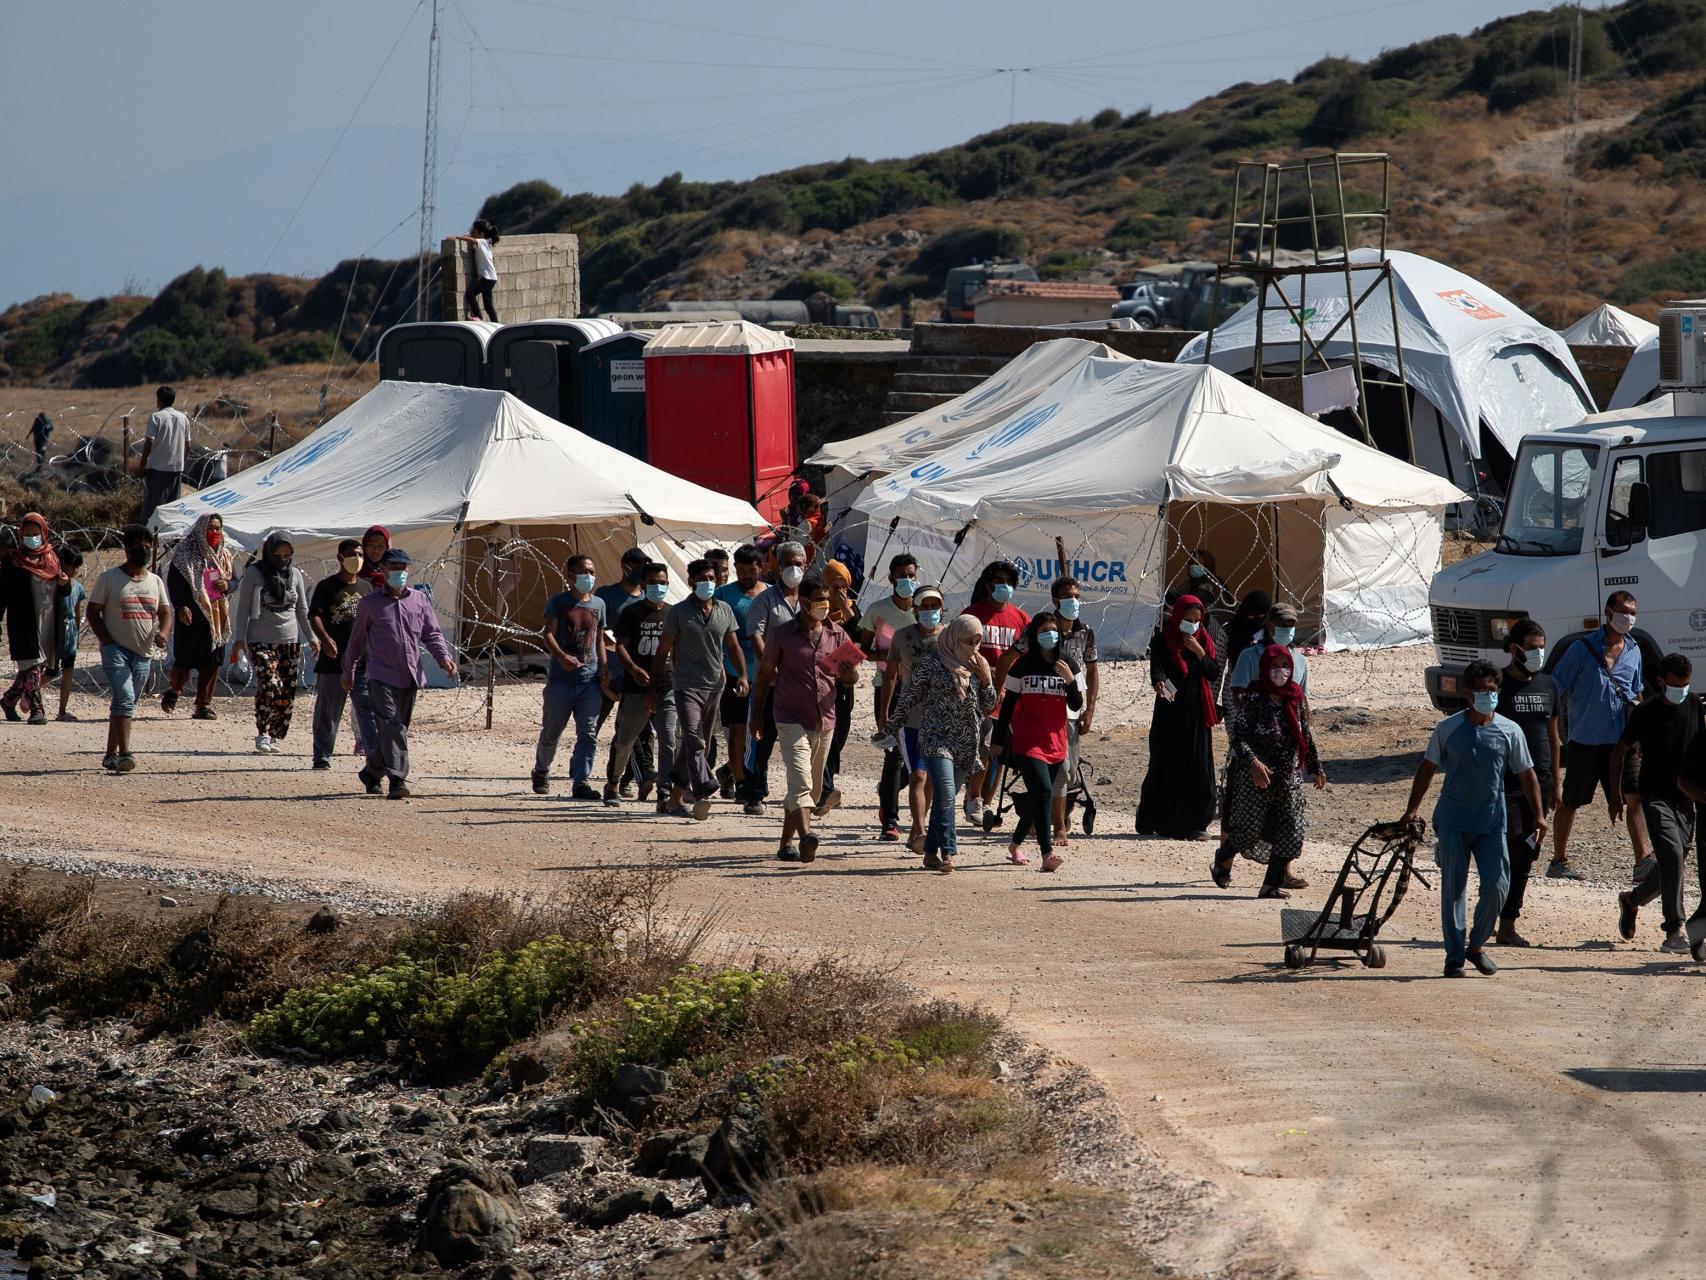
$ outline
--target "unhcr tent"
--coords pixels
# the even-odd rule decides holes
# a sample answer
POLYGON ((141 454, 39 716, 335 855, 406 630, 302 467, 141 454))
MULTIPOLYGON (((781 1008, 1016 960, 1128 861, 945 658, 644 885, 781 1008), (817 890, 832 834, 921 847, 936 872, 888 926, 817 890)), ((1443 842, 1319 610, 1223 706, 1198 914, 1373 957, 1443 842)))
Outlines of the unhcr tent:
POLYGON ((1659 393, 1659 338, 1656 332, 1634 349, 1608 406, 1612 410, 1630 408, 1645 403, 1659 393))
POLYGON ((939 580, 953 603, 963 604, 982 565, 1001 556, 1020 566, 1019 604, 1033 612, 1048 602, 1050 582, 1063 570, 1056 540, 1065 546, 1065 570, 1083 584, 1084 617, 1109 655, 1132 655, 1146 649, 1166 583, 1180 576, 1188 550, 1204 545, 1215 554, 1220 574, 1235 594, 1262 587, 1299 603, 1305 634, 1320 632, 1329 646, 1410 644, 1431 636, 1427 590, 1440 561, 1444 508, 1465 495, 1438 477, 1371 449, 1214 369, 1139 361, 1090 359, 1066 373, 1022 410, 898 473, 867 485, 854 506, 868 519, 867 564, 905 548, 919 556, 923 580, 939 580))
POLYGON ((1602 304, 1559 333, 1570 346, 1596 346, 1638 348, 1650 338, 1656 339, 1659 326, 1609 304, 1602 304))
MULTIPOLYGON (((1353 250, 1353 288, 1362 359, 1367 364, 1396 375, 1400 349, 1411 393, 1412 427, 1418 464, 1466 489, 1475 489, 1475 459, 1502 454, 1506 466, 1524 432, 1569 426, 1595 407, 1584 378, 1563 339, 1487 286, 1443 264, 1409 252, 1389 251, 1398 308, 1398 333, 1394 335, 1389 294, 1378 283, 1376 250, 1353 250)), ((1319 341, 1339 326, 1322 349, 1330 361, 1349 361, 1352 351, 1345 296, 1342 276, 1283 277, 1268 295, 1264 326, 1264 369, 1275 372, 1288 363, 1295 370, 1299 333, 1279 294, 1302 311, 1309 335, 1319 341)), ((1246 305, 1214 331, 1213 364, 1226 372, 1243 373, 1253 364, 1259 298, 1246 305)), ((1389 453, 1402 451, 1388 415, 1376 404, 1376 434, 1389 453)), ((1199 335, 1180 352, 1179 363, 1203 362, 1208 335, 1199 335)))
POLYGON ((767 526, 750 504, 678 479, 552 420, 504 391, 405 382, 384 382, 290 449, 192 497, 157 509, 152 524, 166 536, 182 535, 201 513, 218 512, 231 536, 251 548, 276 529, 294 538, 299 562, 331 563, 339 539, 358 537, 372 524, 384 525, 413 558, 412 579, 431 591, 447 633, 466 649, 478 649, 495 639, 538 632, 545 596, 562 588, 562 562, 572 549, 593 555, 601 582, 617 578, 621 551, 636 544, 672 568, 674 599, 684 595, 685 565, 707 546, 743 543, 767 526))

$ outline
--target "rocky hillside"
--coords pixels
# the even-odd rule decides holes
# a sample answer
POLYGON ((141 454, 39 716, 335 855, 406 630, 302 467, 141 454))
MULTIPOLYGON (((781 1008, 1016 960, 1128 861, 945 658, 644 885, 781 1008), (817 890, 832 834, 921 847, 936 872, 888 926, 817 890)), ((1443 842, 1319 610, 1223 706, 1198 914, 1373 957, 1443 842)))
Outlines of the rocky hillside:
MULTIPOLYGON (((1537 11, 1383 53, 1367 63, 1326 57, 1289 80, 1238 84, 1174 113, 1104 111, 1073 123, 1021 123, 924 156, 872 162, 852 158, 736 182, 687 182, 678 174, 614 197, 562 193, 544 181, 527 181, 488 199, 481 212, 508 232, 575 231, 582 237, 584 297, 589 308, 622 309, 678 298, 801 296, 819 289, 886 307, 939 296, 945 269, 974 257, 1024 252, 1046 277, 1114 281, 1142 262, 1223 253, 1234 163, 1241 159, 1283 159, 1321 148, 1389 151, 1394 158, 1393 244, 1444 259, 1520 299, 1546 321, 1563 324, 1605 297, 1642 309, 1679 294, 1706 292, 1706 227, 1706 0, 1629 0, 1585 15, 1581 125, 1567 126, 1568 10, 1537 11)), ((404 314, 415 287, 413 263, 347 262, 317 282, 193 271, 152 300, 42 298, 0 314, 0 377, 107 385, 199 373, 240 373, 268 362, 368 355, 379 331, 404 314)))

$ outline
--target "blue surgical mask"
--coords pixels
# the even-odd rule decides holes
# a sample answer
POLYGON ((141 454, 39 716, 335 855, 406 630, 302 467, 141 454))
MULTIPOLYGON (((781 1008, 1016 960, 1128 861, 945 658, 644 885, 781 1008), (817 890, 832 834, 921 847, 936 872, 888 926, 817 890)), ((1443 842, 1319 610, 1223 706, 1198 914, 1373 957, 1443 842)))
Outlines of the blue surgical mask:
POLYGON ((644 589, 647 600, 654 603, 662 603, 666 598, 668 590, 667 584, 661 583, 647 583, 644 589))
POLYGON ((991 596, 998 604, 1008 604, 1014 596, 1014 588, 1011 584, 1000 583, 993 586, 991 590, 991 596))
POLYGON ((1270 636, 1273 643, 1289 649, 1295 641, 1296 631, 1295 626, 1279 626, 1271 629, 1270 636))
POLYGON ((573 586, 575 591, 582 595, 590 594, 596 583, 594 575, 587 573, 580 573, 573 578, 573 586))
POLYGON ((928 627, 934 627, 940 625, 942 618, 942 609, 938 608, 922 609, 917 612, 918 623, 928 627))
POLYGON ((1073 621, 1077 620, 1080 614, 1081 606, 1081 601, 1075 597, 1061 599, 1056 605, 1057 611, 1063 618, 1073 621))
POLYGON ((1200 629, 1200 623, 1195 621, 1183 620, 1179 624, 1179 629, 1182 634, 1188 636, 1193 635, 1200 629))
POLYGON ((406 588, 409 578, 408 571, 399 569, 387 571, 386 580, 388 585, 391 589, 400 590, 406 588))
POLYGON ((24 547, 29 550, 34 550, 39 549, 43 541, 42 537, 38 535, 24 535, 21 540, 24 547))
POLYGON ((912 596, 916 588, 915 578, 903 577, 895 580, 893 587, 893 592, 896 597, 904 599, 912 596))
POLYGON ((1037 639, 1040 646, 1046 650, 1053 650, 1058 646, 1060 639, 1059 630, 1049 629, 1037 632, 1037 639))
POLYGON ((1671 704, 1681 704, 1688 698, 1691 686, 1687 685, 1678 687, 1667 685, 1663 688, 1665 696, 1671 704))
POLYGON ((1520 655, 1523 666, 1530 672, 1539 672, 1543 669, 1546 658, 1546 650, 1543 646, 1539 648, 1522 650, 1520 655))
POLYGON ((709 600, 713 597, 716 587, 714 581, 702 579, 694 582, 693 587, 695 596, 701 601, 709 600))
POLYGON ((1208 575, 1208 570, 1203 566, 1199 564, 1191 564, 1188 568, 1188 575, 1193 580, 1200 580, 1205 579, 1208 575))
POLYGON ((1496 691, 1477 691, 1472 694, 1472 704, 1475 711, 1480 714, 1490 715, 1496 710, 1498 695, 1496 691))

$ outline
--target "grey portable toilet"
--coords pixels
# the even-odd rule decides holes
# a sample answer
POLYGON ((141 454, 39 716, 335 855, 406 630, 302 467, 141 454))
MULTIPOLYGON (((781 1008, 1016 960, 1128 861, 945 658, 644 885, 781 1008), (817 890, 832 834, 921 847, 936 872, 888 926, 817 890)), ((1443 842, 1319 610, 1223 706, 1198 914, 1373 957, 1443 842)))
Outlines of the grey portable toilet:
POLYGON ((412 322, 393 326, 382 334, 377 351, 381 380, 433 383, 464 387, 487 387, 487 343, 501 326, 488 321, 446 321, 442 322, 412 322))
POLYGON ((587 435, 642 461, 646 460, 646 417, 644 359, 645 347, 657 336, 655 331, 623 331, 590 344, 579 352, 580 376, 576 428, 587 435))
POLYGON ((508 391, 535 409, 569 425, 580 426, 572 419, 577 407, 579 352, 589 344, 622 332, 614 322, 597 318, 561 318, 502 325, 489 341, 487 349, 487 385, 491 388, 508 391))

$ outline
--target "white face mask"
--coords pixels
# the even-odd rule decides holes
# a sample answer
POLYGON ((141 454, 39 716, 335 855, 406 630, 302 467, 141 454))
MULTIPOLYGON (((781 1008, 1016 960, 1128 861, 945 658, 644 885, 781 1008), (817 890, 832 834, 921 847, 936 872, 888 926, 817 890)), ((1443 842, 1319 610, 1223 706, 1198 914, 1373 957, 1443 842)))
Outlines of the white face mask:
POLYGON ((1200 623, 1195 621, 1183 620, 1179 624, 1180 633, 1186 636, 1194 635, 1200 629, 1200 623))
POLYGON ((1616 613, 1610 615, 1610 627, 1620 635, 1627 635, 1633 628, 1636 621, 1636 615, 1616 613))
POLYGON ((780 572, 780 578, 783 584, 790 589, 797 588, 804 578, 804 567, 791 565, 782 568, 780 572))
POLYGON ((1283 668, 1275 668, 1269 671, 1268 676, 1270 683, 1277 687, 1283 687, 1290 683, 1293 674, 1288 670, 1283 668))

